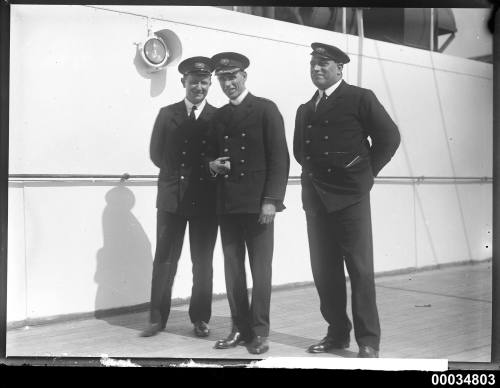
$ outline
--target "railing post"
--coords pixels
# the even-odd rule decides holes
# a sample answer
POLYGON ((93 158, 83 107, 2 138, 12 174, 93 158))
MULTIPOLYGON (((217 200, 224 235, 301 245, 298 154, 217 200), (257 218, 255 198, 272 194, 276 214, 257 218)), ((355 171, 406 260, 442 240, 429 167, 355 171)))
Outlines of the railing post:
POLYGON ((434 28, 435 10, 434 8, 430 8, 430 50, 431 52, 434 51, 434 36, 435 32, 434 28))
POLYGON ((7 262, 8 210, 8 178, 9 124, 9 106, 8 102, 9 90, 9 64, 10 14, 10 7, 6 1, 0 4, 0 359, 6 358, 7 298, 7 262))
POLYGON ((358 36, 358 77, 357 84, 360 88, 362 85, 362 77, 363 55, 363 42, 364 38, 363 17, 363 11, 361 8, 357 8, 356 11, 357 28, 358 36))
POLYGON ((342 33, 344 33, 344 35, 347 31, 347 14, 346 16, 347 11, 346 7, 342 7, 342 33))
MULTIPOLYGON (((500 109, 493 109, 493 186, 493 196, 492 245, 492 327, 491 350, 491 362, 496 363, 500 363, 500 200, 500 109)), ((500 73, 500 19, 497 13, 492 21, 494 27, 493 46, 493 67, 495 76, 493 78, 493 106, 496 107, 500 102, 500 81, 498 76, 500 73)))

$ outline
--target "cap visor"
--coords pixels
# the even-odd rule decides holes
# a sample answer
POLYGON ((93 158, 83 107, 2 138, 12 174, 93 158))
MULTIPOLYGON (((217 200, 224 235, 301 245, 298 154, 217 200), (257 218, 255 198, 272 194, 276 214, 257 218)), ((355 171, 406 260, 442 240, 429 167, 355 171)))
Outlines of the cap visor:
POLYGON ((194 71, 189 71, 184 74, 188 75, 186 74, 204 75, 210 75, 211 73, 210 71, 206 70, 192 70, 194 71))
POLYGON ((328 56, 322 55, 318 53, 313 51, 310 55, 321 58, 330 60, 334 60, 334 59, 328 56))
POLYGON ((241 70, 240 68, 231 68, 229 69, 220 69, 215 71, 216 75, 227 74, 232 74, 237 72, 241 70))

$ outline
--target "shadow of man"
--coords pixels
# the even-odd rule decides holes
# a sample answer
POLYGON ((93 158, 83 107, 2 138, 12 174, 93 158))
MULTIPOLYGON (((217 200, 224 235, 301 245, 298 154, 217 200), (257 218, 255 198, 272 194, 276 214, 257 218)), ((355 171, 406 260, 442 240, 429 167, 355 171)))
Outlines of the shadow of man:
POLYGON ((97 261, 94 279, 98 286, 95 301, 95 317, 106 321, 111 324, 140 330, 144 317, 134 314, 129 318, 117 316, 123 306, 137 306, 137 309, 144 310, 146 306, 139 306, 149 301, 150 293, 150 280, 152 269, 152 259, 151 244, 142 226, 131 211, 135 203, 135 196, 131 190, 121 184, 108 191, 105 197, 107 203, 102 216, 103 234, 103 246, 97 253, 97 261))

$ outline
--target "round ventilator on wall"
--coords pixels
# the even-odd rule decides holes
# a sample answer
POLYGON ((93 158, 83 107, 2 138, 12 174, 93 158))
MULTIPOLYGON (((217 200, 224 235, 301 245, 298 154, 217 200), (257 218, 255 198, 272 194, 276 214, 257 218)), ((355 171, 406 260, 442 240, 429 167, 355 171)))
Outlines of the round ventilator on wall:
POLYGON ((136 43, 139 56, 144 64, 148 73, 153 73, 162 70, 171 63, 179 59, 182 55, 182 44, 177 34, 170 30, 166 29, 161 29, 157 30, 152 28, 152 21, 148 17, 147 22, 147 37, 141 42, 136 43))
POLYGON ((168 46, 166 42, 159 36, 149 31, 146 40, 138 45, 138 49, 145 64, 149 67, 151 71, 158 71, 165 67, 168 59, 170 55, 168 46))

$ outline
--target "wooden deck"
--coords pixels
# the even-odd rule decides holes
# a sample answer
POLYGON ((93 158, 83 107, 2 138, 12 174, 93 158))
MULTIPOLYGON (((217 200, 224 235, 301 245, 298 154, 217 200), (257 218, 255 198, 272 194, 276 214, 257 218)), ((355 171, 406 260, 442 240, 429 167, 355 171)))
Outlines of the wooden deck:
MULTIPOLYGON (((386 358, 434 358, 465 362, 489 362, 491 338, 491 261, 477 264, 465 265, 399 275, 380 277, 376 278, 378 303, 382 329, 382 335, 380 356, 386 358)), ((111 357, 200 358, 237 359, 255 358, 242 346, 228 350, 217 350, 212 348, 215 340, 226 336, 231 326, 228 303, 226 299, 214 301, 210 337, 201 339, 194 336, 187 312, 188 306, 182 305, 173 307, 166 330, 155 337, 143 338, 138 335, 147 320, 147 312, 126 314, 100 319, 87 319, 14 329, 7 332, 7 356, 30 356, 100 357, 104 355, 111 357)), ((263 357, 355 357, 358 349, 351 333, 351 348, 325 355, 310 355, 304 349, 322 338, 326 332, 326 325, 319 311, 319 300, 315 289, 313 285, 273 291, 271 309, 270 351, 263 357)))

